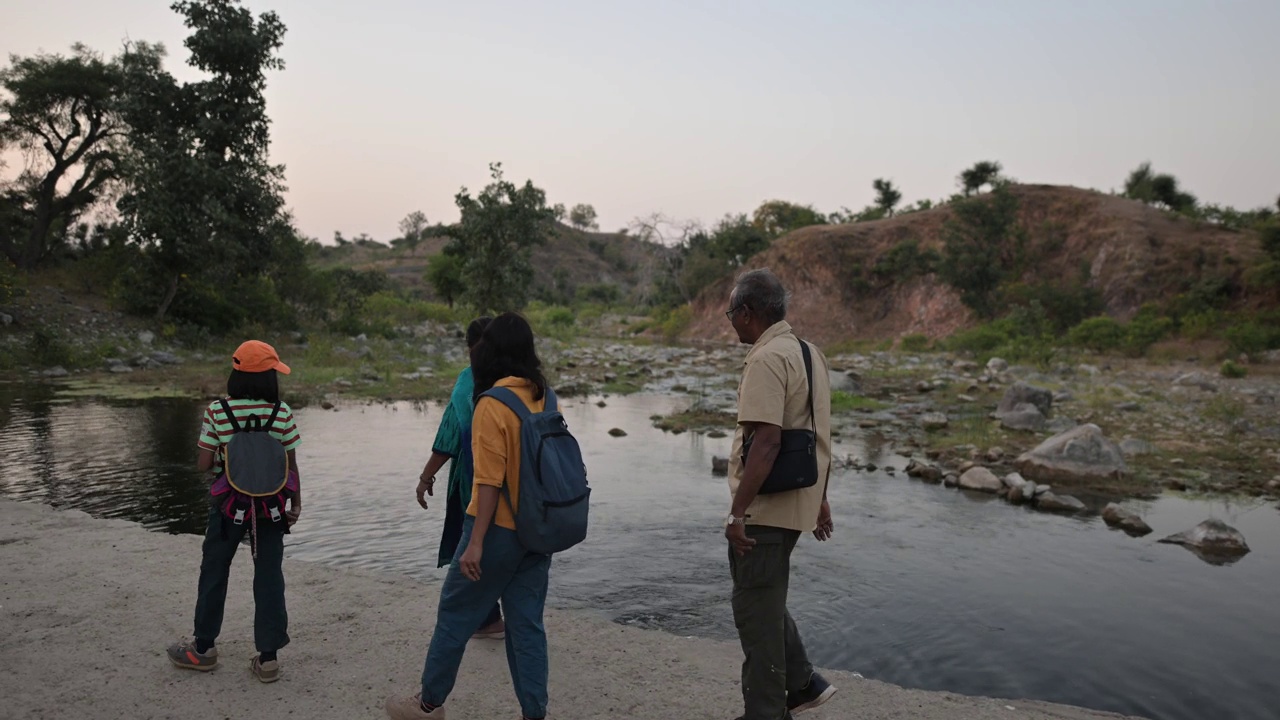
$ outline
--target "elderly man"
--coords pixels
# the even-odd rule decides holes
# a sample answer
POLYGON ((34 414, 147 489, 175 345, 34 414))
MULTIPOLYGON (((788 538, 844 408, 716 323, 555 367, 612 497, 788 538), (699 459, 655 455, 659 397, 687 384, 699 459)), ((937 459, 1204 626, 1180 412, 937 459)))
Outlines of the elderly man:
POLYGON ((812 669, 795 623, 786 608, 791 554, 801 534, 811 531, 820 542, 830 538, 833 528, 826 492, 830 469, 830 383, 827 360, 817 348, 807 344, 808 354, 786 320, 787 294, 778 278, 766 269, 742 273, 732 290, 727 316, 742 343, 750 345, 739 387, 738 423, 730 463, 731 512, 725 526, 733 584, 732 609, 745 657, 742 669, 742 689, 746 711, 738 720, 787 720, 794 714, 819 706, 829 700, 836 689, 812 669), (776 463, 787 468, 805 465, 806 458, 792 455, 781 461, 785 438, 787 452, 808 437, 808 470, 791 473, 780 486, 771 475, 776 463))

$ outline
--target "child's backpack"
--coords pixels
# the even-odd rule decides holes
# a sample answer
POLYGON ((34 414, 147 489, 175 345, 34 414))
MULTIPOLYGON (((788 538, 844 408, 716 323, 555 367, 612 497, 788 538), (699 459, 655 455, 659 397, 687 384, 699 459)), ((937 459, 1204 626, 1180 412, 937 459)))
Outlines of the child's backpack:
MULTIPOLYGON (((526 549, 533 553, 550 554, 565 550, 581 542, 587 534, 590 489, 579 445, 570 432, 551 388, 545 390, 545 411, 532 413, 512 390, 498 387, 481 394, 501 401, 517 415, 521 423, 521 454, 518 511, 514 513, 517 536, 526 549)), ((510 506, 515 509, 508 486, 504 483, 502 490, 510 506)))
POLYGON ((222 408, 233 430, 232 436, 222 448, 223 470, 210 489, 220 512, 238 526, 248 520, 256 533, 256 521, 261 518, 288 530, 285 518, 286 491, 296 491, 298 487, 297 475, 289 467, 288 455, 283 446, 269 431, 275 422, 281 408, 280 402, 275 404, 270 415, 265 422, 257 413, 246 418, 243 425, 238 422, 227 400, 220 400, 222 408))

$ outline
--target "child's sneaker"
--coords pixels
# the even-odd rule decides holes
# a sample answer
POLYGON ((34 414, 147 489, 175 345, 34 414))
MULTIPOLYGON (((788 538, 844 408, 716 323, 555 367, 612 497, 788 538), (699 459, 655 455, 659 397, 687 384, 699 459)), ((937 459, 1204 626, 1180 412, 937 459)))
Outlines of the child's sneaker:
POLYGON ((437 705, 428 711, 424 706, 419 693, 409 697, 403 696, 393 696, 388 698, 385 704, 386 713, 391 720, 445 720, 445 708, 437 705))
POLYGON ((251 672, 257 679, 263 683, 269 683, 277 681, 280 675, 279 664, 277 660, 273 660, 264 662, 260 662, 260 655, 255 653, 251 658, 251 672))
POLYGON ((195 642, 192 640, 174 644, 167 649, 167 656, 176 667, 201 671, 210 671, 218 667, 217 651, 216 647, 210 647, 204 654, 197 652, 195 642))

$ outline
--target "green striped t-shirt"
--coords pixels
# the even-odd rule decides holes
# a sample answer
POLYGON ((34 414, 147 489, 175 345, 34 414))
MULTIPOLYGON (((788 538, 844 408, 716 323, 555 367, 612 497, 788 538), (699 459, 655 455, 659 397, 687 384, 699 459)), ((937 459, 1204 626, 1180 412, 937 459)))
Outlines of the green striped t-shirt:
MULTIPOLYGON (((231 423, 226 417, 221 401, 213 401, 205 411, 198 447, 203 450, 213 451, 217 455, 222 446, 226 444, 234 433, 231 423)), ((290 406, 282 401, 279 412, 268 433, 283 445, 286 451, 295 450, 302 442, 290 406)), ((261 423, 266 423, 271 414, 273 404, 264 401, 244 399, 231 399, 226 402, 231 408, 236 420, 243 427, 250 416, 259 415, 261 423)))

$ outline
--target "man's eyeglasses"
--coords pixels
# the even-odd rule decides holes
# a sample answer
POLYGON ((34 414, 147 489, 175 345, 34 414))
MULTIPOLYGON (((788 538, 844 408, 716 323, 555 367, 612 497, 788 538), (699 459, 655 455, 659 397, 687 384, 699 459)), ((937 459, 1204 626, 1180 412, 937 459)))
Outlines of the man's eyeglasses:
POLYGON ((734 315, 740 308, 746 307, 745 304, 739 304, 732 307, 727 311, 725 313, 727 319, 732 321, 734 315))

